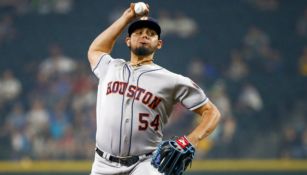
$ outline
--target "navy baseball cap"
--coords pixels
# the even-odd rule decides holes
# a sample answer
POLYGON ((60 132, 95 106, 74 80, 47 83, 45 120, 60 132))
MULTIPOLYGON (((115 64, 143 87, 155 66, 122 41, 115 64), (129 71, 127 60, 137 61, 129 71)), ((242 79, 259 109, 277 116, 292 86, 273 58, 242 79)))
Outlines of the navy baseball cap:
POLYGON ((160 39, 161 29, 161 28, 157 21, 153 18, 149 17, 143 17, 131 23, 128 28, 128 33, 130 37, 132 33, 137 29, 143 28, 145 27, 149 28, 153 30, 157 33, 157 34, 160 39))

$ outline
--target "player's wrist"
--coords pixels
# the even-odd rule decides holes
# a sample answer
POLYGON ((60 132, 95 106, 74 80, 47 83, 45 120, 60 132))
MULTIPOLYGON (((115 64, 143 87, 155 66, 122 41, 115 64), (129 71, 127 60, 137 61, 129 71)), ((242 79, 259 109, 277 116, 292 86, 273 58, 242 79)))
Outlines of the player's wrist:
POLYGON ((176 143, 182 148, 187 148, 185 147, 189 146, 190 142, 188 140, 185 135, 183 136, 182 136, 176 139, 176 143))
POLYGON ((189 138, 185 135, 182 136, 177 138, 175 141, 177 144, 178 145, 182 148, 185 149, 188 147, 189 147, 193 146, 191 147, 195 148, 194 144, 191 140, 190 142, 189 138))
POLYGON ((122 20, 125 25, 126 26, 133 21, 134 18, 133 17, 129 17, 128 15, 123 14, 120 18, 121 22, 122 20))
POLYGON ((120 18, 122 18, 125 22, 127 24, 131 23, 131 22, 137 18, 137 17, 133 9, 134 9, 134 3, 131 3, 129 8, 124 12, 120 18))
POLYGON ((196 148, 199 142, 199 139, 194 137, 194 136, 189 135, 184 137, 186 137, 186 138, 194 148, 196 148))

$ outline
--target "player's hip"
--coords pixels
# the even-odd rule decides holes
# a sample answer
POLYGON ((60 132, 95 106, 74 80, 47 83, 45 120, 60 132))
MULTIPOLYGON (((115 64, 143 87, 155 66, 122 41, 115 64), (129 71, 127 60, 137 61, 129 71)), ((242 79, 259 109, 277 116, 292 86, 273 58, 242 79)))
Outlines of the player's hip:
POLYGON ((152 153, 148 153, 143 155, 137 156, 121 157, 117 157, 103 151, 99 149, 95 149, 95 159, 93 164, 92 167, 91 175, 102 175, 108 174, 112 175, 119 174, 121 175, 130 174, 135 171, 135 168, 142 162, 148 159, 151 159, 152 153))

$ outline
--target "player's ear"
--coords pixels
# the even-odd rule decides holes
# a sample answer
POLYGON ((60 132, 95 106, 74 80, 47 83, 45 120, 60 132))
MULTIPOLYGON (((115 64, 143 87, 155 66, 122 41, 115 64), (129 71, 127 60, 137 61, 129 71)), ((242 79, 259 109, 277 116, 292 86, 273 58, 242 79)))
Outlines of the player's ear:
POLYGON ((130 47, 131 45, 131 39, 128 35, 125 40, 127 46, 130 47))
POLYGON ((163 45, 163 42, 160 38, 158 41, 157 49, 161 49, 163 45))

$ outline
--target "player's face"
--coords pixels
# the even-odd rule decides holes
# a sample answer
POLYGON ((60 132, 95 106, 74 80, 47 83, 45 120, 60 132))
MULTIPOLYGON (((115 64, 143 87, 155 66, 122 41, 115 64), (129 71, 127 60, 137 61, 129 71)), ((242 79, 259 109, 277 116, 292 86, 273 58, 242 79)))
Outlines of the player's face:
POLYGON ((153 30, 148 28, 140 28, 142 29, 138 29, 133 32, 130 37, 127 37, 126 42, 128 46, 135 55, 142 56, 146 56, 150 55, 156 51, 156 50, 161 48, 162 44, 162 42, 158 37, 157 33, 153 30))

